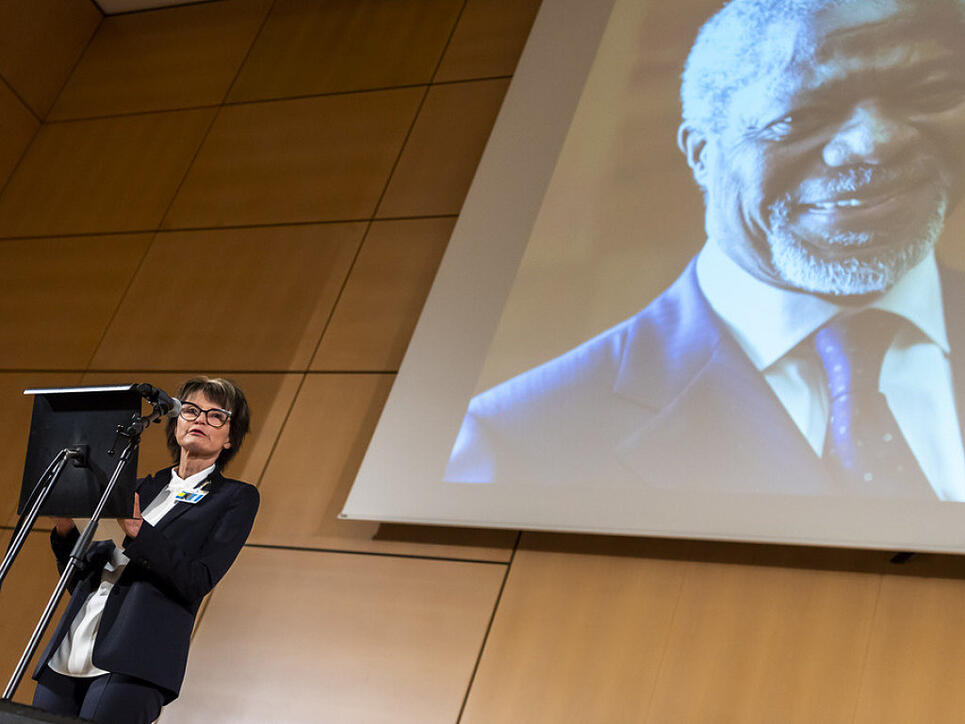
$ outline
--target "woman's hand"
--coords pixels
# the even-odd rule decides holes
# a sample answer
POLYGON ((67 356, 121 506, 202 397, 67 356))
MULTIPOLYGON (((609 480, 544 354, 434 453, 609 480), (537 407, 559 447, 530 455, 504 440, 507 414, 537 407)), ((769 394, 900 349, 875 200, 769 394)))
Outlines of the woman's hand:
POLYGON ((125 535, 132 538, 136 538, 140 529, 143 520, 141 516, 141 512, 138 493, 134 494, 134 502, 133 517, 129 519, 119 519, 118 523, 125 535))
POLYGON ((62 517, 51 517, 50 519, 57 533, 61 537, 67 537, 75 527, 74 519, 62 517))

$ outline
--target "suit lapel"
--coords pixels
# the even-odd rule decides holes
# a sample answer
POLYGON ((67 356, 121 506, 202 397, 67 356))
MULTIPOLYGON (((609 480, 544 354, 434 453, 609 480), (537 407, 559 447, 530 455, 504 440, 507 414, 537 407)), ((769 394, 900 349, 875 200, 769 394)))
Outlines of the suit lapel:
POLYGON ((965 315, 962 310, 965 309, 965 279, 961 273, 940 267, 942 292, 946 327, 950 351, 949 358, 956 398, 956 405, 963 434, 963 445, 965 445, 965 420, 962 415, 965 410, 965 315))
POLYGON ((655 411, 653 417, 618 443, 616 453, 625 464, 653 485, 681 489, 716 489, 730 492, 824 494, 832 492, 831 483, 816 456, 768 384, 718 320, 698 289, 693 262, 684 274, 631 328, 614 393, 655 411))
POLYGON ((171 468, 167 468, 153 475, 149 475, 143 479, 137 484, 136 491, 139 495, 140 505, 142 512, 150 504, 161 490, 170 482, 171 476, 171 468))
POLYGON ((199 501, 193 504, 181 502, 175 503, 173 509, 166 514, 161 520, 156 527, 159 529, 163 529, 170 525, 191 509, 204 505, 223 483, 223 477, 217 468, 208 476, 203 488, 209 493, 199 501))

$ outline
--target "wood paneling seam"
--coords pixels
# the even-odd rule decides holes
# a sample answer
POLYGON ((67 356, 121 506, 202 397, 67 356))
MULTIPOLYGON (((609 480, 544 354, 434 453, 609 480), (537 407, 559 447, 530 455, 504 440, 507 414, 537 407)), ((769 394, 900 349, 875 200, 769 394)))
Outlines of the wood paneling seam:
POLYGON ((63 232, 33 235, 5 236, 0 237, 0 243, 41 239, 96 237, 142 234, 155 234, 153 235, 194 232, 257 229, 346 224, 360 224, 374 222, 407 221, 458 218, 457 214, 447 213, 389 217, 367 217, 336 219, 327 219, 299 221, 285 221, 217 226, 152 228, 121 230, 63 232))
POLYGON ((395 158, 372 210, 373 218, 368 221, 353 259, 349 265, 341 286, 309 359, 309 366, 317 354, 323 339, 334 317, 340 301, 359 258, 380 206, 398 166, 405 148, 428 96, 429 87, 426 86, 406 133, 403 138, 395 158))
POLYGON ((265 461, 257 480, 253 481, 254 485, 259 488, 266 472, 270 466, 276 450, 297 401, 300 392, 304 384, 307 374, 301 372, 301 378, 298 383, 292 396, 291 401, 279 426, 278 431, 265 458, 265 461))
POLYGON ((886 574, 878 574, 878 585, 876 593, 866 640, 864 654, 862 658, 861 670, 859 673, 858 685, 854 700, 851 720, 852 724, 856 723, 862 694, 865 684, 866 673, 868 668, 868 663, 878 609, 881 598, 884 579, 886 574))
POLYGON ((686 571, 681 574, 674 602, 673 609, 664 636, 663 646, 661 646, 660 657, 651 687, 648 699, 644 722, 649 721, 657 688, 663 671, 668 653, 670 639, 677 616, 683 589, 687 574, 697 563, 690 561, 686 571))
POLYGON ((492 612, 482 639, 479 649, 466 689, 455 724, 460 724, 477 674, 494 621, 497 614, 502 597, 521 538, 522 532, 517 533, 509 560, 506 564, 506 570, 494 603, 492 612))
POLYGON ((418 88, 428 88, 466 84, 490 81, 511 79, 513 75, 496 75, 473 78, 395 85, 327 92, 289 95, 237 101, 225 101, 218 103, 178 106, 180 107, 148 110, 130 111, 108 114, 78 116, 43 121, 47 125, 60 125, 85 121, 102 120, 175 112, 271 103, 371 93, 418 88))
POLYGON ((104 15, 98 6, 94 2, 94 6, 100 15, 100 20, 88 38, 82 50, 77 55, 70 69, 66 75, 47 112, 48 115, 55 106, 60 95, 69 82, 81 60, 89 48, 94 38, 99 31, 103 23, 104 15))
POLYGON ((30 139, 24 147, 0 188, 0 197, 2 197, 3 193, 10 182, 27 153, 33 144, 44 123, 30 105, 25 101, 14 87, 7 81, 5 77, 0 76, 0 78, 13 95, 34 118, 39 123, 30 139))
POLYGON ((91 354, 87 361, 84 372, 90 371, 90 367, 108 331, 120 308, 127 296, 131 287, 146 259, 154 242, 153 236, 146 246, 141 258, 136 265, 125 286, 118 298, 114 308, 107 320, 102 331, 99 339, 92 349, 91 354))
MULTIPOLYGON (((105 16, 110 18, 139 14, 148 14, 158 12, 170 11, 173 6, 161 6, 163 7, 137 9, 119 12, 111 13, 105 16)), ((176 7, 186 7, 210 3, 213 0, 195 0, 192 2, 182 2, 176 7)), ((103 11, 101 16, 104 16, 103 11)), ((95 2, 95 7, 97 7, 95 2)))
POLYGON ((4 76, 0 75, 0 81, 9 89, 12 94, 33 117, 37 122, 39 124, 43 124, 43 120, 26 101, 7 79, 4 76))
POLYGON ((45 121, 45 125, 52 126, 93 121, 135 117, 149 115, 157 115, 200 110, 220 109, 223 104, 217 103, 210 103, 191 106, 133 111, 107 114, 61 118, 45 121))
POLYGON ((464 0, 459 12, 454 20, 452 27, 445 43, 442 48, 431 77, 433 81, 438 73, 446 54, 464 13, 469 0, 464 0))
MULTIPOLYGON (((144 253, 129 279, 127 284, 105 326, 97 343, 93 348, 92 354, 88 360, 86 373, 92 371, 91 366, 105 340, 113 322, 127 297, 133 284, 137 277, 157 238, 157 231, 155 230, 150 241, 146 246, 144 253)), ((182 177, 175 188, 164 212, 161 216, 158 224, 162 227, 165 218, 169 212, 183 184, 218 116, 218 112, 214 112, 207 127, 201 137, 190 160, 186 165, 182 177)))
POLYGON ((247 62, 253 48, 254 48, 274 10, 276 0, 272 0, 271 4, 267 10, 257 31, 254 35, 244 56, 239 64, 235 73, 234 77, 222 97, 221 106, 228 105, 228 98, 242 72, 243 69, 247 62))
POLYGON ((314 553, 327 553, 352 555, 375 556, 420 560, 473 563, 473 564, 482 563, 500 566, 508 566, 508 561, 503 561, 481 558, 473 558, 438 555, 396 553, 384 551, 375 551, 341 548, 286 545, 281 544, 245 543, 245 548, 292 551, 314 553))

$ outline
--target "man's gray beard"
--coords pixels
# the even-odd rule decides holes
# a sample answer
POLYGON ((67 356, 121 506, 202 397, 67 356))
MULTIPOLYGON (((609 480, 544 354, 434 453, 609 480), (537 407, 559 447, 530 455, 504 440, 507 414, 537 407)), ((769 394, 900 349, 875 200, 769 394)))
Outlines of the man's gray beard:
MULTIPOLYGON (((768 238, 773 265, 784 281, 794 288, 809 292, 839 296, 858 295, 884 291, 891 288, 906 272, 923 260, 934 247, 943 229, 948 201, 943 197, 917 238, 912 238, 902 246, 883 249, 877 256, 870 258, 845 258, 837 260, 828 260, 816 257, 807 246, 790 231, 789 216, 790 202, 783 198, 770 208, 770 231, 768 238)), ((845 233, 829 238, 826 242, 833 246, 861 248, 873 242, 873 231, 860 234, 845 233)))

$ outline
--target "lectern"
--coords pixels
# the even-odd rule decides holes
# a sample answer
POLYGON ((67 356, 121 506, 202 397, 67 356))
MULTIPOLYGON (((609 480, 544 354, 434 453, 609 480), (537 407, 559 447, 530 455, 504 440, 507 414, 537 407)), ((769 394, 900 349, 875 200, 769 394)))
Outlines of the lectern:
POLYGON ((18 509, 21 515, 0 568, 0 586, 39 514, 90 519, 79 537, 58 583, 4 692, 0 703, 10 702, 60 600, 85 556, 102 516, 125 518, 132 516, 137 454, 141 434, 148 425, 173 412, 174 401, 154 386, 132 385, 25 390, 25 394, 35 395, 22 489, 18 509), (140 415, 142 396, 152 404, 152 412, 145 416, 140 415))

